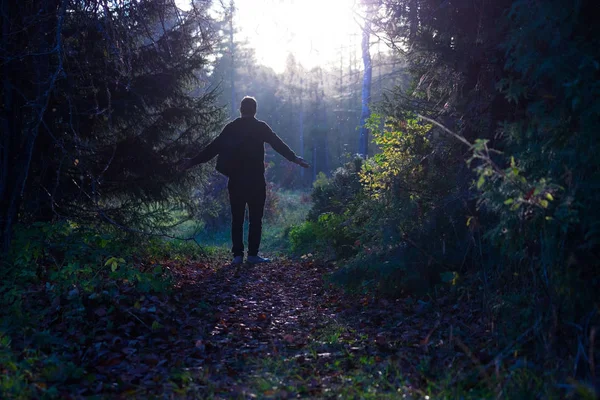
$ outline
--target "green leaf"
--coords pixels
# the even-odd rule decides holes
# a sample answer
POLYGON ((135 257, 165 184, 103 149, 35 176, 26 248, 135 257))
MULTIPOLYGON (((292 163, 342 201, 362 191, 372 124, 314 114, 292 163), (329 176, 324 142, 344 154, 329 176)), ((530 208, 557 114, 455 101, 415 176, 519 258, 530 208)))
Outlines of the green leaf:
POLYGON ((481 189, 481 188, 485 182, 485 177, 482 175, 480 175, 478 180, 477 183, 477 189, 481 189))
POLYGON ((510 198, 504 201, 505 206, 506 205, 509 205, 514 203, 514 199, 510 198))
POLYGON ((554 200, 553 196, 549 193, 546 193, 546 197, 549 201, 553 201, 554 200))

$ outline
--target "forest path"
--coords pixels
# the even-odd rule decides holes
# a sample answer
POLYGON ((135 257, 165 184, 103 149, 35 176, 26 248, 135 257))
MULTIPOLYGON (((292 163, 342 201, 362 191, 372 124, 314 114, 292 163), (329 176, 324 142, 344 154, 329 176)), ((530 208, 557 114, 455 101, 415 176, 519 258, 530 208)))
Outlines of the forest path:
MULTIPOLYGON (((290 356, 304 357, 302 349, 307 345, 315 331, 328 325, 335 318, 336 291, 324 289, 322 279, 324 268, 310 263, 298 264, 287 262, 279 262, 259 265, 225 266, 216 270, 192 271, 192 278, 184 279, 190 298, 196 297, 210 320, 202 322, 203 330, 194 342, 195 349, 190 353, 190 358, 197 357, 197 363, 205 373, 204 380, 207 390, 217 396, 230 397, 260 395, 249 381, 265 379, 259 374, 269 361, 284 362, 290 356)), ((283 394, 261 382, 253 383, 261 383, 268 395, 282 398, 283 394)))
POLYGON ((429 348, 443 344, 443 340, 433 336, 442 322, 441 313, 433 311, 431 305, 406 299, 394 301, 347 295, 324 280, 330 268, 311 262, 279 261, 261 265, 221 266, 202 264, 181 265, 176 270, 180 310, 172 310, 185 320, 177 330, 179 338, 167 363, 184 371, 176 381, 179 393, 202 398, 336 398, 396 398, 421 392, 415 389, 425 382, 420 371, 455 353, 442 347, 431 354, 429 348))
MULTIPOLYGON (((64 382, 66 391, 84 396, 93 394, 115 398, 206 398, 210 399, 291 398, 371 398, 376 399, 423 398, 435 389, 435 382, 452 368, 454 377, 473 370, 472 359, 487 363, 486 355, 457 348, 453 337, 487 337, 477 315, 446 297, 426 302, 407 297, 394 300, 363 295, 350 295, 328 282, 327 277, 334 267, 308 261, 296 262, 281 260, 266 264, 233 266, 217 260, 198 262, 186 260, 172 260, 160 263, 172 273, 174 289, 165 293, 143 294, 129 286, 123 286, 119 296, 93 300, 89 305, 92 330, 86 337, 86 351, 77 356, 79 365, 86 365, 85 378, 64 382)), ((72 335, 71 328, 65 328, 64 336, 72 335)))

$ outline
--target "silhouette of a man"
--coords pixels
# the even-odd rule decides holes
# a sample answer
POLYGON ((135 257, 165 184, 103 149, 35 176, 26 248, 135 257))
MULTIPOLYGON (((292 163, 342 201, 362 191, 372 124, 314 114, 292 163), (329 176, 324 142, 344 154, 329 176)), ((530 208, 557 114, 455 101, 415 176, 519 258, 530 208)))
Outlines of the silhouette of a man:
POLYGON ((247 261, 252 264, 269 262, 269 259, 258 256, 262 230, 262 221, 266 196, 266 188, 264 160, 264 143, 269 143, 273 149, 289 160, 305 168, 310 166, 303 158, 296 155, 272 130, 266 123, 255 118, 257 107, 256 99, 246 96, 241 102, 240 111, 241 117, 227 124, 219 136, 212 141, 207 147, 194 157, 183 162, 180 168, 185 169, 206 162, 219 155, 217 162, 217 170, 228 176, 228 187, 232 218, 231 225, 231 232, 233 259, 233 264, 242 264, 244 251, 243 234, 243 227, 246 205, 248 206, 249 216, 248 251, 247 261))

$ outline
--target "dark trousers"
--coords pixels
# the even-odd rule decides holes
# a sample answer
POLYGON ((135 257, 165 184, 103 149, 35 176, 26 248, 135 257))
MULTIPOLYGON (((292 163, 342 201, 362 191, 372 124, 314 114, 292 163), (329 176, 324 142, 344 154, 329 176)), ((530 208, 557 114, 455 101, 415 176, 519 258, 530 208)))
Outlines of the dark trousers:
POLYGON ((243 256, 244 251, 243 234, 243 228, 246 205, 248 205, 249 219, 248 246, 248 256, 257 256, 261 240, 262 226, 262 221, 266 196, 266 185, 263 177, 261 180, 246 180, 242 181, 230 179, 228 183, 228 187, 232 219, 231 226, 232 250, 234 256, 243 256))

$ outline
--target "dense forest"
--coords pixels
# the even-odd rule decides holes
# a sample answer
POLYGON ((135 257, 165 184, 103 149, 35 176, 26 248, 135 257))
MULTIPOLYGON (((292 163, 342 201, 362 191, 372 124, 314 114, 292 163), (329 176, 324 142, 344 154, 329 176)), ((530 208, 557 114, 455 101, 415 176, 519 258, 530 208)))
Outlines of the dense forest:
POLYGON ((598 339, 599 318, 600 166, 596 128, 600 125, 600 33, 596 24, 597 8, 592 1, 474 0, 363 0, 352 2, 357 30, 324 65, 308 68, 290 52, 283 72, 258 62, 253 45, 236 25, 236 1, 196 0, 183 4, 170 0, 0 0, 1 135, 0 146, 0 398, 436 398, 598 398, 600 391, 598 339), (238 115, 240 100, 248 94, 258 100, 258 114, 298 155, 310 162, 310 169, 298 168, 267 146, 265 158, 267 186, 263 248, 274 260, 264 265, 229 266, 230 212, 226 178, 214 170, 214 162, 184 170, 181 163, 203 150, 238 115))

